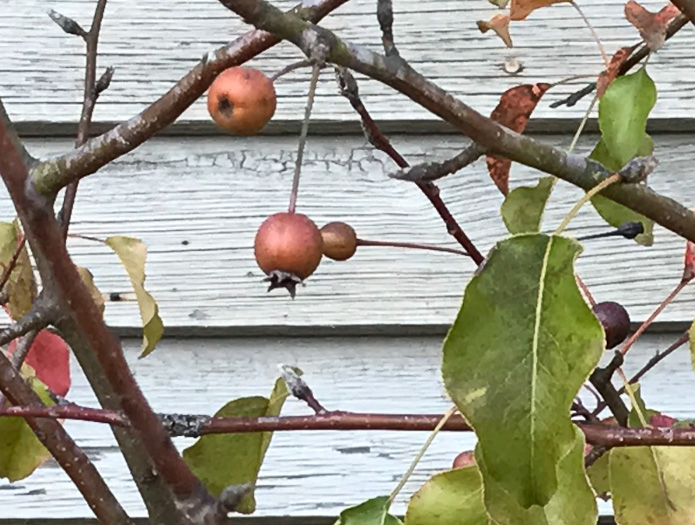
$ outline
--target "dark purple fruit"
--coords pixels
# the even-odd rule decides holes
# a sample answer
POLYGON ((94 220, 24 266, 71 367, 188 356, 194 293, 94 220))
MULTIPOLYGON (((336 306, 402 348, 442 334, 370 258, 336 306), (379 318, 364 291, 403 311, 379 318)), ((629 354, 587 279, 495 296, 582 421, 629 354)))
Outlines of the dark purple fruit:
POLYGON ((593 308, 594 313, 604 328, 606 340, 606 348, 609 349, 613 348, 625 340, 630 332, 630 327, 631 321, 628 313, 623 306, 618 303, 608 301, 595 304, 593 308))

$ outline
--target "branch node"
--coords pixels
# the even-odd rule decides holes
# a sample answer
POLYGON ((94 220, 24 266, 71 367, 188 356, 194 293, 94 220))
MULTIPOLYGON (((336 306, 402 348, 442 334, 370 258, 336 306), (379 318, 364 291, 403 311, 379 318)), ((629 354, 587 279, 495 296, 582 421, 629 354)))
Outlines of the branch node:
POLYGON ((182 414, 159 414, 158 416, 164 427, 171 437, 188 437, 197 438, 201 436, 202 430, 205 425, 212 417, 204 415, 182 414))
POLYGON ((57 12, 52 9, 48 10, 48 16, 66 33, 80 37, 86 40, 88 33, 76 21, 57 12))
POLYGON ((245 484, 231 485, 225 488, 221 493, 218 499, 218 515, 220 516, 227 517, 229 513, 234 512, 247 494, 248 494, 253 490, 254 485, 250 483, 243 483, 245 484))
POLYGON ((308 385, 290 365, 280 365, 280 369, 282 377, 291 393, 294 397, 307 403, 308 406, 318 414, 328 412, 321 404, 315 397, 311 389, 308 385))
POLYGON ((659 163, 657 158, 653 155, 642 157, 636 157, 629 161, 627 165, 620 170, 619 174, 624 182, 631 183, 640 183, 646 181, 647 177, 652 173, 659 163))
POLYGON ((382 33, 382 41, 386 56, 400 56, 394 42, 393 29, 393 21, 394 21, 392 4, 392 0, 377 0, 377 17, 382 33))

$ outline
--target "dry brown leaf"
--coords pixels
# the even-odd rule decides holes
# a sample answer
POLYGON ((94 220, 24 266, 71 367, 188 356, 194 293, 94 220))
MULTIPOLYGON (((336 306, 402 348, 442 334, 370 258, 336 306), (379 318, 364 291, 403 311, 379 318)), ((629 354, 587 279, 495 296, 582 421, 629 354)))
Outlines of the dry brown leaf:
POLYGON ((625 17, 631 24, 637 28, 641 36, 651 51, 656 51, 664 44, 665 40, 666 32, 669 22, 675 17, 680 14, 680 10, 676 6, 670 2, 657 13, 650 12, 634 0, 629 0, 625 5, 625 17))
MULTIPOLYGON (((533 111, 544 94, 552 86, 547 83, 536 83, 517 86, 506 91, 502 96, 497 106, 491 114, 491 119, 518 133, 522 133, 526 127, 533 111)), ((488 155, 486 159, 489 173, 499 190, 506 196, 509 191, 509 172, 511 165, 511 160, 488 155)))
POLYGON ((610 84, 617 76, 621 67, 631 54, 633 48, 627 47, 622 47, 613 56, 608 66, 599 76, 597 82, 597 97, 600 99, 603 95, 610 84))
POLYGON ((545 7, 554 4, 564 2, 569 2, 572 0, 512 0, 510 10, 510 18, 515 21, 524 20, 530 13, 539 8, 545 7))
POLYGON ((503 41, 508 48, 512 48, 513 46, 512 40, 509 31, 509 26, 510 20, 509 15, 503 14, 496 14, 488 21, 484 21, 482 20, 477 22, 477 26, 482 33, 485 33, 489 30, 494 31, 503 41))

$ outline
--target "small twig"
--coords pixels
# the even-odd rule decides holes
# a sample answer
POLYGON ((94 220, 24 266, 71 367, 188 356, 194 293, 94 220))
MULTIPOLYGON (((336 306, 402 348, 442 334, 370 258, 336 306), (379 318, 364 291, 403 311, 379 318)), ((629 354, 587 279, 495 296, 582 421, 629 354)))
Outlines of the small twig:
POLYGON ((586 422, 593 423, 597 423, 601 421, 596 416, 588 409, 587 409, 579 398, 576 398, 572 405, 571 409, 575 411, 575 413, 583 417, 586 422))
POLYGON ((317 415, 328 412, 316 398, 308 384, 289 366, 283 364, 280 368, 283 379, 291 393, 294 397, 305 402, 317 415))
MULTIPOLYGON (((391 144, 372 118, 361 100, 356 80, 348 70, 340 67, 336 67, 336 74, 339 84, 341 95, 347 98, 353 108, 360 116, 364 132, 367 139, 375 148, 385 153, 401 168, 409 167, 408 163, 391 144)), ((451 214, 441 198, 438 187, 431 182, 415 183, 429 200, 446 225, 448 233, 454 237, 463 247, 477 265, 481 264, 484 258, 451 214)))
POLYGON ((608 447, 601 445, 594 445, 584 459, 584 466, 586 470, 592 465, 606 453, 609 449, 608 447))
POLYGON ((571 3, 574 8, 578 13, 590 31, 597 45, 603 61, 607 68, 609 64, 609 58, 605 51, 604 47, 595 29, 579 6, 575 1, 571 1, 571 3))
POLYGON ((400 56, 394 42, 393 31, 393 9, 391 0, 377 0, 377 17, 382 33, 382 41, 386 57, 387 56, 400 56))
MULTIPOLYGON (((5 287, 8 282, 12 272, 14 271, 18 262, 20 256, 25 246, 26 242, 26 237, 23 236, 21 240, 18 244, 8 264, 4 267, 2 275, 0 277, 0 290, 4 290, 5 287)), ((9 299, 9 291, 8 293, 8 301, 9 299)))
POLYGON ((289 213, 294 213, 295 211, 304 152, 307 136, 310 118, 313 106, 317 84, 321 68, 317 63, 313 67, 305 113, 304 120, 302 125, 298 148, 289 206, 288 209, 289 213))
POLYGON ((312 65, 312 61, 309 59, 305 59, 300 61, 292 63, 284 67, 270 77, 271 82, 275 82, 279 78, 295 70, 312 65))
MULTIPOLYGON (((629 412, 612 383, 611 378, 613 374, 623 364, 623 354, 616 351, 614 357, 606 367, 602 368, 596 368, 589 378, 591 383, 603 398, 619 425, 623 426, 627 426, 629 412)), ((594 414, 599 413, 595 409, 594 414)))
MULTIPOLYGON (((82 146, 88 139, 94 108, 99 94, 109 86, 113 72, 113 68, 107 69, 99 80, 100 87, 97 87, 96 77, 98 40, 107 0, 98 0, 89 32, 85 33, 81 26, 82 36, 86 44, 86 62, 82 111, 78 127, 77 137, 75 143, 75 148, 82 146)), ((67 186, 62 207, 58 216, 61 224, 64 239, 66 238, 74 206, 79 181, 75 181, 67 186)))
POLYGON ((479 159, 485 152, 484 148, 477 143, 473 143, 464 150, 453 158, 440 162, 430 162, 418 164, 389 174, 389 177, 399 180, 414 182, 431 182, 455 173, 466 167, 479 159))
POLYGON ((619 351, 624 355, 625 355, 634 344, 641 336, 644 332, 653 322, 656 318, 675 298, 692 279, 682 279, 671 292, 658 306, 652 313, 640 326, 635 332, 624 344, 619 351))
POLYGON ((12 365, 19 370, 23 364, 33 343, 39 332, 38 328, 30 331, 19 339, 16 347, 10 358, 12 365))
POLYGON ((411 249, 416 249, 451 253, 466 256, 470 256, 467 252, 460 250, 446 247, 427 244, 403 242, 367 240, 358 238, 357 241, 357 246, 393 247, 411 249))
POLYGON ((15 321, 0 332, 0 346, 6 345, 13 340, 18 338, 28 333, 33 330, 39 330, 44 328, 55 321, 56 315, 59 313, 57 305, 45 301, 41 295, 34 303, 31 310, 25 315, 15 321))

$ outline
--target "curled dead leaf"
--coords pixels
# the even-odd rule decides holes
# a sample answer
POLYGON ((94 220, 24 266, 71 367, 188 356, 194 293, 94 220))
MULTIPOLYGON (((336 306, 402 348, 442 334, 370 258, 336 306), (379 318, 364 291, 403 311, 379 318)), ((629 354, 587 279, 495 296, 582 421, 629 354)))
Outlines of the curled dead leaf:
POLYGON ((600 99, 603 95, 608 87, 617 77, 618 73, 624 62, 628 59, 632 52, 632 48, 628 47, 622 47, 612 57, 607 68, 599 75, 597 82, 597 97, 600 99))
POLYGON ((515 21, 524 20, 532 12, 537 9, 561 2, 569 2, 572 0, 512 0, 510 10, 510 18, 515 21))
POLYGON ((626 19, 637 28, 641 36, 651 51, 656 51, 664 44, 665 40, 666 32, 669 22, 675 17, 680 14, 680 10, 676 6, 670 2, 663 8, 659 12, 655 13, 649 11, 637 2, 633 0, 629 0, 625 5, 624 11, 626 19))
POLYGON ((510 20, 509 15, 503 14, 497 14, 487 21, 481 20, 477 22, 477 26, 482 33, 485 33, 490 30, 494 31, 502 40, 508 48, 512 48, 513 46, 512 40, 509 31, 509 26, 510 20))
POLYGON ((105 308, 105 303, 103 295, 96 286, 93 279, 93 275, 88 269, 83 267, 77 266, 77 269, 83 282, 89 291, 91 296, 100 312, 103 316, 105 308))

